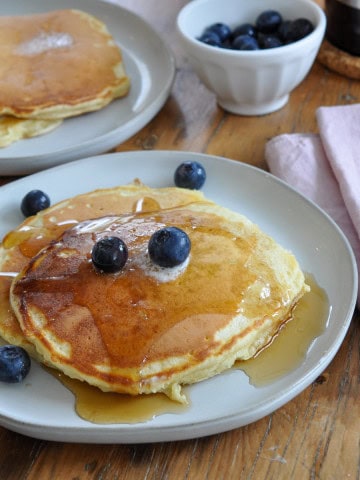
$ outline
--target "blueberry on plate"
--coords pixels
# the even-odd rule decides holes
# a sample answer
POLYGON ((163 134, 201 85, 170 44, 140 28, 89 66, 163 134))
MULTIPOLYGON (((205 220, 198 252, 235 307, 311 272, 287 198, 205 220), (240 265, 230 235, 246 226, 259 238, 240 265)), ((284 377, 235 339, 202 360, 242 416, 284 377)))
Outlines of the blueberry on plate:
POLYGON ((21 347, 13 345, 4 345, 0 347, 0 381, 8 383, 19 383, 23 381, 30 371, 31 363, 30 357, 28 353, 21 347))
POLYGON ((257 39, 249 35, 240 35, 234 39, 232 43, 232 48, 236 50, 257 50, 260 48, 257 39))
POLYGON ((219 22, 214 24, 213 24, 206 28, 204 33, 207 32, 211 32, 216 34, 219 38, 221 43, 222 43, 228 40, 231 34, 231 30, 229 26, 223 23, 219 22))
POLYGON ((206 172, 204 167, 199 162, 193 161, 187 161, 179 165, 176 170, 174 176, 174 182, 177 187, 186 188, 196 190, 201 188, 205 182, 206 178, 206 172))
POLYGON ((48 195, 42 191, 37 189, 29 191, 23 198, 20 207, 24 216, 27 217, 34 215, 40 211, 45 209, 50 206, 50 199, 48 195))
POLYGON ((124 266, 128 258, 128 250, 126 245, 123 240, 117 237, 110 236, 108 237, 104 237, 96 242, 91 253, 92 262, 97 269, 107 273, 114 273, 120 271, 124 266))
POLYGON ((266 10, 261 13, 257 18, 255 24, 257 30, 263 33, 274 33, 279 27, 282 22, 282 18, 281 14, 277 11, 273 10, 266 10))
POLYGON ((189 255, 191 247, 191 242, 186 232, 176 227, 165 227, 154 232, 149 241, 148 248, 149 257, 153 263, 162 267, 174 267, 183 263, 189 255))

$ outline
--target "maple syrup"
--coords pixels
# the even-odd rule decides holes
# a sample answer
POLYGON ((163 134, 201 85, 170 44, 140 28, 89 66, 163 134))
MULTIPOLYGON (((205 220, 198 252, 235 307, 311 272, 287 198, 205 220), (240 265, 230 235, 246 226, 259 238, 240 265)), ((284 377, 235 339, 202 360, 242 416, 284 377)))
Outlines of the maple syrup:
POLYGON ((46 370, 56 378, 67 388, 73 393, 75 400, 75 409, 78 415, 85 420, 98 424, 141 423, 150 420, 156 416, 171 413, 175 414, 185 412, 188 408, 188 404, 183 404, 173 401, 163 393, 134 396, 109 392, 104 392, 97 388, 75 379, 72 379, 62 373, 55 370, 46 368, 46 370))
POLYGON ((154 199, 150 197, 140 197, 134 204, 133 208, 133 212, 146 212, 155 211, 160 209, 160 206, 158 202, 154 199))
POLYGON ((281 377, 299 366, 305 359, 307 352, 315 338, 319 336, 325 330, 329 316, 330 308, 326 293, 316 282, 312 276, 306 274, 306 282, 311 287, 311 291, 302 298, 294 309, 292 320, 286 323, 270 345, 252 359, 240 362, 236 362, 235 366, 245 372, 249 378, 249 382, 255 386, 263 386, 281 377))

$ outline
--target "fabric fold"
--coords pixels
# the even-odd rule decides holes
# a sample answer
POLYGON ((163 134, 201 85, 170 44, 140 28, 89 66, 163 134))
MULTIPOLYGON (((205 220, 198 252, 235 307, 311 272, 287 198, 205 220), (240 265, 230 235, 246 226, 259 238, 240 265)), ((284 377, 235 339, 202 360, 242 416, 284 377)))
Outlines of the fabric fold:
POLYGON ((352 220, 358 235, 358 239, 360 239, 360 103, 356 105, 329 107, 320 107, 317 111, 317 120, 321 138, 327 158, 330 164, 336 178, 346 207, 352 220))
MULTIPOLYGON (((288 183, 305 196, 313 201, 331 216, 347 237, 356 257, 358 271, 360 271, 360 105, 335 107, 320 107, 316 112, 319 129, 319 134, 283 134, 275 137, 268 141, 265 147, 265 159, 271 172, 288 183)), ((358 306, 360 305, 360 287, 359 285, 358 306)))

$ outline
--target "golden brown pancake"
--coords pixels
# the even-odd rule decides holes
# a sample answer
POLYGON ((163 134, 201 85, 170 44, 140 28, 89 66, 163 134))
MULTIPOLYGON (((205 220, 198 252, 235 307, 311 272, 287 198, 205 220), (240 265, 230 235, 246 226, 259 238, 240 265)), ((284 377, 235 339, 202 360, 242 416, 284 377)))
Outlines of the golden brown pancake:
POLYGON ((30 138, 47 133, 58 127, 62 123, 62 119, 56 120, 26 119, 22 119, 6 115, 0 116, 0 147, 5 147, 21 139, 30 138))
POLYGON ((86 381, 106 391, 134 394, 164 392, 175 400, 182 401, 181 385, 198 382, 215 375, 232 366, 235 361, 249 359, 270 343, 283 324, 290 319, 294 305, 307 289, 302 272, 295 258, 245 217, 210 202, 197 202, 186 205, 157 211, 102 217, 77 224, 34 256, 12 283, 10 299, 24 335, 33 344, 46 362, 71 377, 86 381), (150 236, 163 226, 175 226, 187 232, 191 241, 191 254, 181 267, 165 268, 154 266, 148 256, 147 247, 150 236), (92 264, 91 251, 97 240, 108 235, 121 237, 129 248, 129 258, 123 270, 115 274, 100 273, 92 264))
POLYGON ((126 95, 129 89, 130 82, 125 72, 121 51, 103 23, 91 15, 78 10, 68 9, 44 13, 20 16, 0 16, 0 113, 22 118, 43 119, 60 119, 100 109, 116 98, 126 95))
POLYGON ((201 192, 172 187, 168 188, 150 188, 135 180, 134 184, 105 189, 100 189, 73 197, 58 203, 32 217, 27 218, 23 223, 5 236, 0 246, 0 336, 10 343, 22 346, 27 349, 32 356, 39 357, 32 345, 24 336, 13 313, 9 303, 9 292, 12 279, 28 262, 42 248, 55 239, 65 230, 81 221, 106 215, 120 214, 128 212, 156 210, 203 200, 204 196, 201 192))

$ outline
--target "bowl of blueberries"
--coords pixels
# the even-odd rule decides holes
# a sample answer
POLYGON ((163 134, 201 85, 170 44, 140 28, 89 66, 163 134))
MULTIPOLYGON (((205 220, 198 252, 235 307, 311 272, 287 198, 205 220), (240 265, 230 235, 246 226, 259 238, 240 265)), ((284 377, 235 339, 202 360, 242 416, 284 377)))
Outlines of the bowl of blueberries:
POLYGON ((179 13, 177 19, 177 28, 182 48, 189 62, 203 83, 216 95, 217 103, 228 112, 240 115, 264 115, 280 109, 288 102, 290 92, 301 83, 312 67, 324 36, 326 27, 326 16, 322 9, 312 0, 274 0, 270 3, 266 0, 191 0, 179 13))

